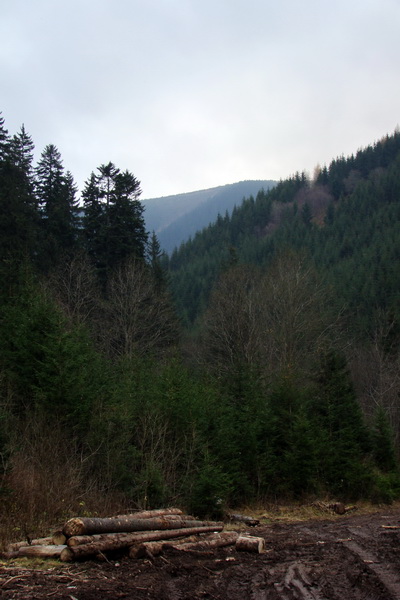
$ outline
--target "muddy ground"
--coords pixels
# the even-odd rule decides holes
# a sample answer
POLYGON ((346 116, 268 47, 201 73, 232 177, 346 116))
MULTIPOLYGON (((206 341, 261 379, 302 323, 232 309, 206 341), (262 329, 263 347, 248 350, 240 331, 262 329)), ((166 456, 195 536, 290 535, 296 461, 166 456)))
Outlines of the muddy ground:
POLYGON ((295 600, 385 600, 400 599, 400 509, 396 508, 365 515, 353 513, 331 519, 296 522, 275 522, 249 529, 250 534, 266 538, 267 552, 261 555, 239 553, 232 548, 219 549, 209 554, 186 554, 173 549, 152 560, 117 557, 101 563, 95 561, 57 565, 53 561, 50 568, 25 568, 18 561, 3 563, 0 569, 0 597, 5 600, 17 599, 92 600, 142 599, 173 600, 295 600))

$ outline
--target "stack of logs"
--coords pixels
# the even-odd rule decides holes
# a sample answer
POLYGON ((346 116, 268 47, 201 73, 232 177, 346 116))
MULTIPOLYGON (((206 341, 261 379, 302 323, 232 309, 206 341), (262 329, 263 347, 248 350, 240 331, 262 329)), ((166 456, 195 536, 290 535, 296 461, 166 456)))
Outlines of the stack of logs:
POLYGON ((236 549, 260 553, 265 552, 265 543, 262 538, 239 534, 233 531, 223 531, 223 523, 198 520, 182 513, 180 509, 171 508, 145 511, 108 518, 96 518, 76 517, 66 522, 61 532, 55 534, 50 538, 42 538, 25 542, 10 545, 6 554, 8 558, 27 556, 58 558, 64 562, 97 557, 104 558, 107 553, 118 551, 127 553, 131 558, 152 557, 159 554, 166 548, 175 548, 183 551, 202 552, 225 546, 234 545, 236 549))

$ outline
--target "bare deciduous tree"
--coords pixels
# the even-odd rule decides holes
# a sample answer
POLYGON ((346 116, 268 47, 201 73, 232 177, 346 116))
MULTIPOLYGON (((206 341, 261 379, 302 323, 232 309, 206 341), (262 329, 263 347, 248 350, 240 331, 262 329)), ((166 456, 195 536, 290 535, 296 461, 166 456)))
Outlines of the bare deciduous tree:
POLYGON ((169 347, 176 342, 178 333, 176 318, 166 293, 160 292, 152 275, 146 264, 141 261, 130 259, 115 272, 109 283, 107 305, 107 326, 104 332, 109 354, 118 356, 123 355, 130 356, 134 354, 141 355, 151 352, 156 352, 169 347))
POLYGON ((210 305, 203 322, 204 350, 203 356, 221 371, 229 371, 233 365, 241 363, 262 365, 264 372, 270 373, 286 369, 305 370, 310 367, 310 360, 322 350, 328 339, 332 342, 332 334, 335 330, 336 343, 339 339, 338 330, 339 315, 332 309, 332 303, 327 289, 321 282, 314 267, 304 256, 289 251, 278 257, 265 273, 248 266, 234 267, 222 277, 211 298, 210 305))
POLYGON ((98 301, 100 294, 98 287, 94 268, 87 256, 83 252, 75 255, 63 262, 50 274, 47 285, 49 287, 52 294, 61 306, 68 317, 76 323, 89 324, 93 319, 98 306, 98 301))
POLYGON ((353 381, 364 412, 368 420, 373 420, 379 408, 384 408, 395 436, 396 443, 398 447, 400 438, 400 355, 396 352, 388 352, 385 346, 395 322, 388 322, 384 315, 382 315, 370 344, 365 344, 361 347, 356 347, 351 351, 349 360, 353 381))
POLYGON ((259 323, 260 307, 257 295, 257 288, 260 275, 257 269, 246 266, 235 266, 222 276, 211 297, 210 304, 203 320, 203 335, 202 354, 206 361, 214 368, 221 372, 228 372, 232 367, 241 363, 252 364, 256 359, 255 353, 259 345, 257 339, 259 332, 259 323))
POLYGON ((261 348, 260 352, 271 369, 293 368, 297 370, 307 369, 310 358, 322 351, 327 341, 333 342, 331 333, 335 330, 337 342, 339 315, 331 308, 332 300, 329 296, 329 290, 324 286, 311 262, 300 253, 292 251, 278 256, 269 268, 260 283, 259 290, 259 302, 262 307, 262 316, 259 323, 261 348))

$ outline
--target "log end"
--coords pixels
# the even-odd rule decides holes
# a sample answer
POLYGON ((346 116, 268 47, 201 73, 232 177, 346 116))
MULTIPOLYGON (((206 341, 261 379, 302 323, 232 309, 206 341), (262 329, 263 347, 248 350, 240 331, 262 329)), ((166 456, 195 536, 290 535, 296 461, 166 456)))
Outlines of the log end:
POLYGON ((85 533, 85 526, 83 520, 77 517, 73 518, 66 522, 61 532, 67 537, 69 537, 77 535, 81 535, 85 533))
POLYGON ((236 542, 235 546, 237 551, 243 551, 252 552, 260 554, 266 552, 265 541, 264 539, 259 537, 245 536, 239 536, 236 542))
POLYGON ((60 555, 60 560, 63 562, 72 562, 74 558, 73 552, 71 551, 69 547, 67 547, 63 549, 60 555))
POLYGON ((55 545, 64 545, 66 542, 66 535, 61 531, 57 531, 53 533, 52 538, 52 543, 55 545))

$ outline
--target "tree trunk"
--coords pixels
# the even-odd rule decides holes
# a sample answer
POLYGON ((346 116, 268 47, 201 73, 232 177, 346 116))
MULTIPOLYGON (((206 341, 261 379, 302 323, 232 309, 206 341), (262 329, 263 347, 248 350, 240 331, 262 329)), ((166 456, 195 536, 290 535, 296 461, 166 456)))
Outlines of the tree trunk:
POLYGON ((265 553, 265 541, 263 538, 257 537, 243 536, 239 536, 236 542, 235 546, 238 551, 245 551, 259 553, 265 553))
POLYGON ((68 537, 74 536, 107 533, 126 533, 130 532, 169 529, 188 527, 189 528, 211 525, 217 525, 216 523, 204 521, 181 519, 183 520, 171 520, 163 517, 143 519, 129 518, 81 518, 77 517, 69 520, 64 526, 63 533, 68 537))
POLYGON ((252 517, 244 515, 228 513, 226 516, 231 521, 238 522, 242 522, 250 526, 255 526, 259 525, 259 520, 255 519, 252 517))
POLYGON ((328 508, 330 509, 337 514, 341 515, 345 514, 346 510, 345 505, 341 502, 337 502, 329 504, 328 503, 328 508))
MULTIPOLYGON (((199 551, 205 551, 224 546, 234 545, 239 537, 239 534, 236 532, 222 532, 220 533, 216 533, 211 536, 207 536, 207 539, 201 540, 194 542, 183 543, 178 546, 179 550, 190 551, 194 550, 199 551)), ((171 546, 175 546, 174 542, 171 546)))
MULTIPOLYGON (((47 537, 43 538, 39 538, 31 540, 30 541, 26 540, 9 544, 7 548, 8 552, 13 552, 18 551, 21 547, 36 546, 40 545, 42 546, 47 545, 51 545, 54 543, 52 537, 47 537)), ((65 541, 65 536, 64 539, 65 541)))
POLYGON ((33 545, 29 546, 25 546, 18 549, 18 557, 30 557, 53 558, 59 558, 63 550, 64 550, 68 547, 65 545, 33 545))
POLYGON ((154 531, 150 531, 142 533, 125 533, 105 534, 98 536, 93 536, 92 542, 79 545, 66 547, 61 554, 61 560, 67 562, 76 559, 94 555, 103 552, 119 550, 125 548, 147 541, 165 540, 173 538, 214 531, 220 531, 224 528, 222 524, 214 523, 213 524, 200 526, 177 529, 154 531))
POLYGON ((176 508, 171 508, 167 509, 159 509, 140 511, 127 514, 123 515, 118 515, 110 518, 124 519, 129 518, 127 519, 137 518, 135 519, 160 517, 170 515, 174 515, 178 516, 183 515, 183 510, 176 508))
POLYGON ((164 539, 160 541, 151 541, 140 543, 130 547, 129 554, 129 558, 139 558, 143 557, 147 555, 156 556, 162 553, 163 550, 168 547, 179 548, 180 545, 186 543, 199 541, 199 535, 193 535, 191 536, 187 536, 181 539, 175 539, 172 543, 168 540, 164 539))

